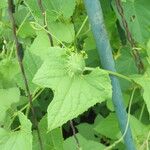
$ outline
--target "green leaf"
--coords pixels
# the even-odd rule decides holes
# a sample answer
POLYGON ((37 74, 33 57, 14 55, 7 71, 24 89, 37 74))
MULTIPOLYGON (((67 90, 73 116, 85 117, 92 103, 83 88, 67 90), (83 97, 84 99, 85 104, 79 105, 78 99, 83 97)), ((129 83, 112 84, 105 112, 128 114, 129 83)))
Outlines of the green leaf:
MULTIPOLYGON (((74 26, 69 19, 73 14, 75 7, 75 0, 46 0, 42 2, 46 12, 46 16, 48 28, 49 30, 55 37, 54 39, 66 42, 67 43, 73 42, 75 34, 74 27, 74 26)), ((34 1, 26 0, 27 3, 31 9, 33 11, 34 15, 43 20, 43 16, 41 15, 42 13, 40 9, 39 11, 39 5, 38 7, 37 1, 34 1)), ((42 40, 43 42, 43 39, 42 40)))
POLYGON ((134 74, 138 72, 137 69, 137 67, 136 67, 134 59, 130 52, 132 50, 128 47, 123 47, 120 51, 120 53, 116 60, 116 68, 118 72, 125 75, 129 75, 134 74))
POLYGON ((150 38, 147 43, 146 47, 148 58, 147 58, 149 65, 150 63, 150 38))
POLYGON ((46 32, 40 32, 42 31, 38 32, 37 31, 37 36, 34 40, 30 48, 30 52, 35 55, 39 57, 41 57, 39 58, 43 61, 46 57, 47 59, 47 55, 50 47, 50 42, 48 36, 46 32))
POLYGON ((52 48, 48 58, 41 67, 36 74, 33 80, 33 82, 43 87, 48 87, 53 89, 54 93, 54 99, 50 104, 48 108, 48 129, 51 130, 56 128, 62 125, 67 122, 67 121, 76 117, 87 110, 92 106, 105 100, 106 99, 111 97, 111 87, 110 80, 108 74, 104 71, 98 68, 94 69, 90 74, 83 75, 85 64, 83 57, 79 54, 74 53, 68 54, 64 49, 58 48, 52 48))
POLYGON ((96 48, 96 44, 92 33, 91 31, 88 35, 87 33, 87 38, 85 39, 84 48, 84 49, 88 56, 88 59, 86 59, 86 64, 91 67, 94 67, 99 66, 100 61, 98 55, 97 49, 96 48))
POLYGON ((69 43, 73 41, 75 36, 75 34, 74 27, 72 23, 67 23, 57 22, 53 22, 51 23, 50 24, 49 22, 48 27, 50 31, 55 37, 54 40, 56 37, 56 40, 65 41, 63 42, 69 43))
POLYGON ((11 59, 5 58, 1 60, 0 63, 0 88, 10 88, 16 86, 15 80, 14 79, 16 75, 17 73, 18 75, 19 70, 19 66, 17 60, 15 59, 11 59))
POLYGON ((20 38, 34 37, 35 35, 35 31, 30 24, 31 19, 29 19, 29 13, 27 7, 26 7, 23 5, 19 5, 17 9, 19 10, 17 11, 15 11, 15 20, 18 27, 19 25, 19 32, 17 32, 18 34, 18 36, 22 37, 20 38))
POLYGON ((113 10, 112 9, 110 0, 100 0, 102 7, 104 18, 105 23, 108 34, 111 44, 114 49, 118 48, 120 45, 120 41, 118 32, 116 24, 117 18, 113 10))
MULTIPOLYGON (((47 20, 49 22, 54 21, 60 18, 61 17, 63 17, 65 20, 70 18, 73 14, 75 7, 75 0, 44 0, 43 2, 42 0, 44 8, 46 12, 47 20)), ((38 6, 37 1, 26 0, 27 4, 29 5, 32 10, 34 14, 35 15, 39 17, 43 17, 41 11, 38 6)))
POLYGON ((73 14, 75 7, 75 0, 52 0, 48 1, 49 0, 45 1, 44 0, 44 5, 46 9, 47 13, 49 17, 50 20, 51 18, 51 16, 55 16, 56 18, 56 19, 62 16, 64 19, 69 19, 73 14))
POLYGON ((33 29, 28 21, 25 21, 22 26, 19 32, 18 33, 19 36, 23 38, 32 37, 34 37, 35 33, 35 29, 34 31, 33 29))
MULTIPOLYGON (((134 39, 138 42, 142 43, 147 42, 150 36, 150 22, 147 20, 150 20, 150 1, 148 0, 125 0, 127 1, 123 3, 122 2, 125 16, 126 19, 130 30, 132 34, 134 39), (144 13, 144 17, 143 15, 144 13)), ((115 0, 113 0, 113 7, 122 25, 121 17, 118 13, 115 3, 115 0)))
POLYGON ((133 116, 130 116, 130 123, 132 131, 133 136, 136 144, 137 145, 137 149, 141 150, 140 149, 146 150, 147 149, 147 145, 144 143, 148 142, 149 143, 148 135, 150 134, 150 125, 147 125, 147 126, 141 123, 138 119, 133 116))
POLYGON ((141 86, 144 91, 143 92, 143 97, 147 107, 149 113, 150 115, 150 99, 149 101, 150 95, 150 91, 149 93, 150 89, 150 69, 148 69, 145 73, 144 75, 132 75, 131 77, 135 82, 141 86))
POLYGON ((95 128, 94 127, 95 131, 96 131, 102 135, 103 135, 111 139, 117 139, 117 138, 119 134, 119 127, 117 119, 115 114, 113 113, 112 113, 106 118, 102 118, 104 119, 99 120, 99 124, 97 121, 96 125, 97 124, 95 128))
MULTIPOLYGON (((76 135, 78 139, 82 150, 102 150, 106 147, 105 146, 98 142, 92 141, 93 140, 88 140, 81 135, 80 134, 76 134, 76 135)), ((64 141, 64 150, 77 150, 77 145, 75 140, 73 136, 69 138, 64 141)))
MULTIPOLYGON (((119 73, 125 75, 129 75, 138 73, 138 71, 133 57, 130 52, 132 50, 128 47, 124 47, 119 51, 121 52, 117 55, 119 55, 116 60, 115 62, 116 64, 116 69, 118 72, 119 73)), ((131 84, 131 83, 123 79, 119 79, 121 86, 121 87, 123 91, 127 91, 130 88, 131 84)))
MULTIPOLYGON (((25 52, 24 61, 23 59, 24 67, 25 69, 28 82, 31 92, 35 92, 34 91, 37 87, 36 85, 32 83, 32 80, 36 72, 39 68, 41 66, 42 62, 40 58, 41 57, 39 57, 35 55, 27 49, 25 52)), ((18 86, 25 90, 26 90, 23 78, 21 71, 20 73, 16 75, 15 79, 18 86)))
POLYGON ((80 132, 80 136, 81 135, 85 138, 89 140, 95 141, 99 142, 99 138, 97 133, 94 129, 94 124, 82 123, 81 123, 77 126, 78 132, 79 134, 80 132))
POLYGON ((31 123, 27 118, 26 116, 25 116, 21 113, 18 114, 21 125, 20 130, 18 131, 9 131, 2 128, 0 128, 0 149, 3 150, 32 150, 32 140, 31 127, 31 123))
MULTIPOLYGON (((47 132, 47 116, 44 116, 40 122, 39 124, 39 128, 42 140, 44 150, 63 150, 63 140, 61 128, 59 128, 55 129, 48 133, 47 132)), ((38 144, 39 141, 38 138, 37 133, 35 130, 33 133, 34 136, 33 141, 33 150, 40 150, 39 146, 39 142, 38 144)))
POLYGON ((18 63, 16 59, 6 59, 8 58, 4 59, 1 61, 0 62, 0 72, 5 79, 6 80, 10 81, 13 80, 13 79, 15 76, 19 71, 19 67, 18 63))
MULTIPOLYGON (((103 119, 99 119, 96 123, 96 127, 94 129, 99 133, 105 136, 110 138, 111 139, 115 139, 115 140, 120 138, 121 137, 121 133, 119 128, 118 126, 118 122, 115 114, 113 113, 111 113, 108 117, 103 119)), ((130 115, 130 126, 132 131, 133 137, 137 147, 137 149, 142 149, 140 148, 145 149, 141 146, 143 145, 144 147, 147 146, 143 143, 146 142, 150 129, 150 127, 148 124, 147 126, 143 124, 137 119, 134 116, 130 115)))
POLYGON ((0 9, 8 7, 7 6, 7 0, 4 0, 0 2, 0 9))
MULTIPOLYGON (((125 108, 127 108, 129 103, 130 97, 130 95, 125 93, 123 93, 123 96, 125 108)), ((108 99, 107 102, 107 108, 112 111, 115 111, 114 105, 113 104, 112 99, 108 99)))
POLYGON ((6 111, 10 108, 13 103, 15 103, 19 102, 20 93, 18 88, 11 88, 9 89, 0 89, 0 123, 1 123, 3 122, 6 115, 6 111))

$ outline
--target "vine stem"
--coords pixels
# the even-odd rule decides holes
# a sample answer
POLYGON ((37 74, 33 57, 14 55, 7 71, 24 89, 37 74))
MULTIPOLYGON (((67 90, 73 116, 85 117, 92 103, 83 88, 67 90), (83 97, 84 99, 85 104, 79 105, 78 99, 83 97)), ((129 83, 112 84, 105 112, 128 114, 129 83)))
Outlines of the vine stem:
MULTIPOLYGON (((43 92, 44 88, 39 90, 40 91, 37 91, 39 88, 35 90, 32 97, 32 101, 33 101, 43 92)), ((26 104, 23 108, 22 107, 19 111, 23 112, 24 110, 29 108, 30 107, 30 103, 26 104)), ((18 113, 17 112, 13 114, 12 119, 12 120, 15 119, 16 116, 18 116, 18 113)), ((10 128, 11 123, 9 126, 10 128)))
MULTIPOLYGON (((43 21, 44 19, 43 23, 44 21, 44 27, 47 31, 48 29, 46 18, 46 12, 43 6, 42 1, 43 0, 37 0, 38 2, 38 4, 43 16, 43 21)), ((54 46, 52 37, 50 33, 47 33, 47 35, 48 35, 51 46, 54 46)))
MULTIPOLYGON (((130 82, 134 82, 132 79, 124 75, 120 74, 116 72, 110 71, 111 70, 100 69, 103 70, 108 73, 108 74, 113 75, 126 80, 130 82)), ((88 71, 92 71, 96 68, 86 67, 85 68, 85 72, 87 70, 88 71)))
MULTIPOLYGON (((88 16, 86 16, 83 22, 76 35, 75 34, 74 43, 74 48, 77 53, 77 51, 76 44, 78 36, 79 36, 85 25, 88 19, 88 16)), ((71 43, 71 45, 72 45, 72 44, 71 43)), ((69 47, 70 47, 70 46, 69 45, 69 47)))
MULTIPOLYGON (((30 22, 31 25, 33 29, 38 30, 42 30, 46 32, 46 33, 51 35, 52 37, 53 38, 65 48, 67 49, 67 47, 63 44, 64 43, 60 41, 62 40, 60 40, 53 34, 47 29, 44 28, 46 27, 44 27, 38 23, 38 21, 34 15, 30 7, 26 2, 25 0, 24 2, 31 14, 35 21, 36 22, 30 22), (34 27, 36 26, 40 27, 38 28, 34 27)), ((46 17, 46 16, 45 15, 45 17, 46 17)))
MULTIPOLYGON (((44 88, 40 90, 32 99, 33 102, 44 90, 44 88)), ((22 108, 19 110, 21 111, 25 110, 29 105, 29 103, 27 104, 22 108)))
MULTIPOLYGON (((16 30, 16 34, 17 36, 19 32, 27 19, 29 17, 30 13, 31 12, 28 12, 24 19, 18 28, 17 32, 16 30)), ((9 59, 11 59, 13 54, 15 42, 13 42, 13 43, 10 54, 9 55, 9 59)))
POLYGON ((78 139, 76 135, 76 132, 74 127, 73 122, 74 121, 70 120, 70 125, 73 132, 73 135, 77 145, 78 149, 79 150, 81 150, 80 144, 78 139))
POLYGON ((43 26, 40 25, 37 21, 36 22, 30 22, 33 29, 34 28, 35 30, 42 30, 45 31, 47 33, 51 34, 51 35, 54 39, 56 39, 57 42, 59 42, 63 47, 67 49, 67 47, 63 44, 63 42, 57 38, 54 34, 50 33, 51 32, 45 29, 43 26), (37 26, 37 27, 34 26, 37 26), (37 28, 37 27, 39 27, 37 28))
POLYGON ((16 51, 17 57, 21 72, 24 82, 26 90, 28 95, 28 99, 30 104, 31 111, 33 116, 34 124, 36 127, 39 141, 40 147, 41 150, 43 150, 43 145, 41 137, 40 132, 38 125, 38 123, 35 113, 33 106, 31 93, 29 87, 26 74, 25 71, 25 69, 23 63, 23 52, 22 45, 19 43, 16 32, 16 27, 15 20, 13 14, 13 0, 8 0, 8 10, 10 19, 12 26, 12 30, 15 43, 16 47, 16 51))
POLYGON ((111 149, 121 142, 126 134, 129 126, 130 119, 130 115, 132 103, 136 89, 138 88, 136 87, 135 87, 132 92, 129 103, 128 112, 128 117, 126 126, 125 130, 123 134, 120 138, 121 139, 119 139, 116 141, 111 145, 104 149, 105 150, 110 150, 111 149))
POLYGON ((122 21, 122 24, 126 33, 127 39, 130 44, 132 48, 132 54, 134 58, 136 65, 138 69, 139 73, 142 73, 144 69, 144 65, 142 61, 139 53, 134 40, 131 33, 129 29, 129 27, 124 14, 124 11, 121 0, 115 0, 116 6, 118 12, 121 17, 122 21))
POLYGON ((83 22, 75 37, 76 39, 78 37, 85 25, 88 19, 88 17, 87 15, 83 22))
POLYGON ((143 114, 146 104, 144 102, 142 106, 142 107, 139 118, 139 121, 141 121, 143 114))

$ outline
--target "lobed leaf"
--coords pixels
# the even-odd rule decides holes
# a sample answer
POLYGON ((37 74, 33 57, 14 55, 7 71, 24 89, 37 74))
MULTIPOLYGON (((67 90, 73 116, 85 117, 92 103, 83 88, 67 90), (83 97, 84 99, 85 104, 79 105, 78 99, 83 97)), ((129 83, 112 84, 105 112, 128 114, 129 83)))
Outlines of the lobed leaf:
MULTIPOLYGON (((34 77, 33 82, 43 87, 48 87, 53 89, 54 93, 54 98, 52 102, 50 104, 47 111, 48 111, 48 130, 51 130, 56 128, 62 125, 68 121, 76 117, 87 110, 92 106, 105 100, 106 99, 111 97, 111 87, 110 80, 108 74, 104 71, 98 68, 94 69, 91 73, 87 74, 84 75, 82 71, 80 72, 69 72, 73 70, 69 64, 68 66, 68 57, 71 57, 67 55, 65 50, 60 48, 52 48, 48 58, 43 64, 34 77), (66 68, 69 66, 71 68, 66 68)), ((79 66, 80 70, 83 66, 79 66)), ((81 59, 77 59, 77 61, 79 60, 81 59)), ((79 62, 75 63, 79 64, 79 62)), ((82 62, 81 65, 83 65, 82 62)), ((76 54, 79 55, 81 54, 76 54)))
POLYGON ((2 128, 0 128, 0 149, 3 150, 32 150, 32 141, 31 126, 31 122, 27 119, 26 115, 25 117, 20 111, 19 114, 18 114, 21 125, 20 130, 18 131, 9 131, 2 128))

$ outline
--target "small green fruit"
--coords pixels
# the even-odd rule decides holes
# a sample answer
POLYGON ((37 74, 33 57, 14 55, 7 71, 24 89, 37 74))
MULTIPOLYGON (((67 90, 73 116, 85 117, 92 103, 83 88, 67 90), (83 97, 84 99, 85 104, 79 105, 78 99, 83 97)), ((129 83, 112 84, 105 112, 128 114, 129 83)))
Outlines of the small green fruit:
POLYGON ((77 75, 82 74, 85 68, 85 61, 82 55, 82 54, 73 53, 68 57, 67 66, 67 70, 68 68, 69 75, 74 76, 72 75, 77 75))

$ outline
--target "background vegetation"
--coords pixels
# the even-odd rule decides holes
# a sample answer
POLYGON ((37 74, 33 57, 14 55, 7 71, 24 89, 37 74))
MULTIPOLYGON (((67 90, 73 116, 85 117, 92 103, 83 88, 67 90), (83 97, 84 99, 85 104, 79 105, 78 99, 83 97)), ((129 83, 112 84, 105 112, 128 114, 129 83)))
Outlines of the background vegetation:
POLYGON ((0 127, 0 150, 74 150, 78 149, 87 150, 92 150, 115 149, 121 150, 125 149, 112 102, 112 89, 109 74, 113 74, 119 78, 123 94, 125 106, 127 110, 133 136, 136 146, 138 150, 150 150, 150 123, 149 119, 150 107, 150 23, 150 0, 100 0, 103 11, 105 23, 110 41, 113 49, 113 54, 116 65, 117 73, 110 72, 99 68, 101 66, 85 8, 82 0, 43 0, 42 2, 37 0, 14 0, 13 6, 10 0, 1 0, 0 5, 0 127))

